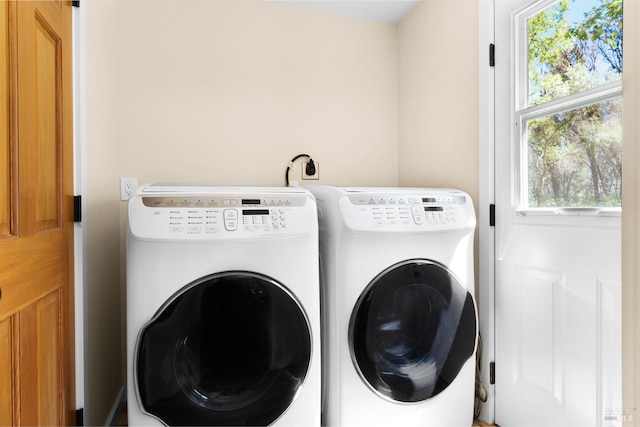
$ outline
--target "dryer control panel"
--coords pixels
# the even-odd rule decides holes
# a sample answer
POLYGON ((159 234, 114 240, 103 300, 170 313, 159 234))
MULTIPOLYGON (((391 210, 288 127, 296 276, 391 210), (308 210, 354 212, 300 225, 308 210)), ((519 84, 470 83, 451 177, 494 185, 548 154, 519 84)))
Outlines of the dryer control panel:
POLYGON ((140 238, 179 240, 203 240, 229 237, 236 238, 247 238, 278 234, 301 234, 309 232, 316 225, 315 205, 311 196, 301 195, 228 195, 180 195, 176 196, 156 195, 143 195, 132 198, 129 205, 129 226, 133 235, 140 238))
POLYGON ((475 215, 472 203, 465 193, 424 194, 390 194, 386 193, 374 194, 359 193, 349 195, 341 200, 341 208, 344 220, 350 228, 365 230, 412 231, 423 230, 440 230, 464 228, 475 225, 475 215))

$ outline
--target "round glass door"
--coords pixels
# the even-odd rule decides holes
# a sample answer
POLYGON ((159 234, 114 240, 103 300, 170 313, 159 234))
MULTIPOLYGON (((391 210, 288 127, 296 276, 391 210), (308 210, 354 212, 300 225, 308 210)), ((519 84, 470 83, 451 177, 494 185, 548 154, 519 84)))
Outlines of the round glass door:
POLYGON ((187 286, 167 301, 139 334, 134 366, 139 400, 145 411, 169 425, 269 425, 283 414, 291 404, 304 381, 311 359, 311 332, 308 320, 301 306, 287 289, 268 277, 246 272, 230 272, 205 277, 187 286))
POLYGON ((393 266, 383 272, 372 281, 361 295, 352 313, 349 330, 349 337, 352 357, 357 370, 365 382, 377 393, 387 399, 400 402, 418 402, 431 398, 445 389, 455 378, 464 364, 474 353, 477 329, 474 302, 471 295, 445 267, 438 263, 426 260, 410 260, 393 266))

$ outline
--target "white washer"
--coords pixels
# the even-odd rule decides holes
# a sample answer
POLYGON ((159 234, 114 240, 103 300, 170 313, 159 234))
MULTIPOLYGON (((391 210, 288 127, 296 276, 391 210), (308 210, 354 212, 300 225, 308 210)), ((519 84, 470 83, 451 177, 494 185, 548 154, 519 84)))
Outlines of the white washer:
POLYGON ((317 212, 314 197, 305 189, 160 185, 151 184, 140 188, 129 203, 129 230, 127 242, 128 425, 233 425, 320 426, 321 374, 317 212))
POLYGON ((323 424, 331 426, 471 426, 473 419, 477 318, 474 297, 473 246, 475 216, 471 198, 463 192, 443 189, 363 188, 341 188, 326 186, 308 187, 316 197, 319 215, 323 298, 323 424))

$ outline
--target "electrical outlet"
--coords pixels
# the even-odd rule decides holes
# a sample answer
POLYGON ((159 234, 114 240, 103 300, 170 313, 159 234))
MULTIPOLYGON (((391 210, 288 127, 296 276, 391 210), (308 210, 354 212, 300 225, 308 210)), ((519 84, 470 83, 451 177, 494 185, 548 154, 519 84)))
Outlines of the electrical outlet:
POLYGON ((137 186, 137 178, 130 178, 120 177, 120 201, 128 201, 133 195, 136 190, 137 186))
POLYGON ((302 165, 302 180, 319 180, 319 164, 318 162, 314 160, 313 163, 315 167, 315 174, 311 175, 307 174, 307 168, 308 162, 303 162, 302 165))

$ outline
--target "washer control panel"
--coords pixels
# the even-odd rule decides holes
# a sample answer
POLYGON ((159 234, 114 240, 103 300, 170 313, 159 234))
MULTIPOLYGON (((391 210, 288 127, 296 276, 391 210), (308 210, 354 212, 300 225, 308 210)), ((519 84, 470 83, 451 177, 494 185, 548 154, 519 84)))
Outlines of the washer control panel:
POLYGON ((263 235, 284 234, 295 234, 307 232, 316 220, 315 214, 309 215, 310 211, 316 212, 313 199, 304 195, 258 195, 249 197, 224 195, 190 196, 177 196, 143 195, 131 199, 129 206, 130 229, 137 237, 177 239, 188 239, 192 240, 231 237, 255 237, 263 235))
POLYGON ((351 228, 358 229, 386 229, 391 231, 449 229, 469 226, 471 221, 475 226, 475 215, 471 201, 466 194, 459 192, 457 193, 431 194, 352 194, 343 199, 341 205, 344 219, 351 228))

